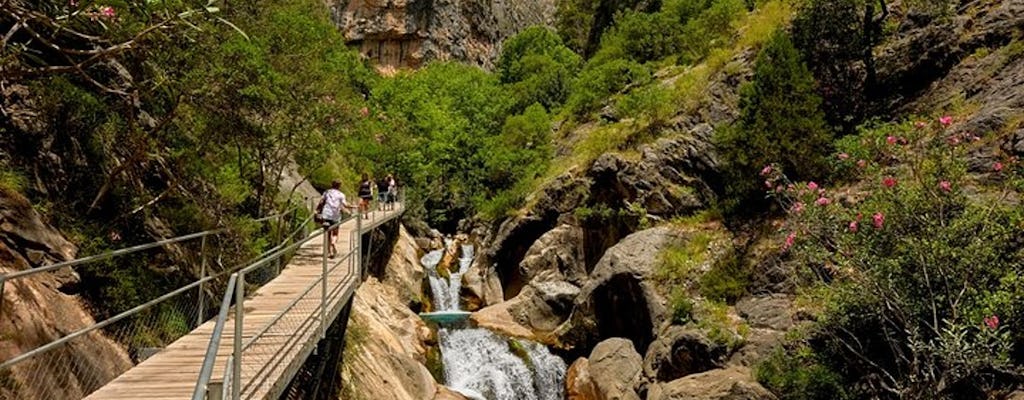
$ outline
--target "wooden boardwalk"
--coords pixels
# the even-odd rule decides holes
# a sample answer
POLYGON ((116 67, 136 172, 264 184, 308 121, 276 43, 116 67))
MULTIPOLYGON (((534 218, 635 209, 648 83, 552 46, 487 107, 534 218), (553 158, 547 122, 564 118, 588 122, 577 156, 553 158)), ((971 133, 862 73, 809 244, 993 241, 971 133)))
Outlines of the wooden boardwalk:
MULTIPOLYGON (((247 345, 242 356, 242 399, 277 399, 321 339, 321 317, 322 233, 317 233, 315 238, 304 244, 277 277, 254 291, 247 290, 242 327, 242 342, 247 345)), ((215 320, 210 320, 91 394, 85 399, 191 399, 215 325, 215 320)), ((358 263, 344 258, 349 251, 357 222, 353 219, 341 225, 337 245, 339 258, 330 261, 329 265, 338 264, 328 275, 327 302, 326 312, 328 325, 339 315, 360 283, 358 263)), ((223 332, 213 373, 215 382, 223 377, 233 350, 235 326, 235 310, 233 306, 223 332)), ((403 211, 400 205, 393 211, 374 211, 371 219, 363 219, 361 229, 363 233, 397 217, 403 211)))

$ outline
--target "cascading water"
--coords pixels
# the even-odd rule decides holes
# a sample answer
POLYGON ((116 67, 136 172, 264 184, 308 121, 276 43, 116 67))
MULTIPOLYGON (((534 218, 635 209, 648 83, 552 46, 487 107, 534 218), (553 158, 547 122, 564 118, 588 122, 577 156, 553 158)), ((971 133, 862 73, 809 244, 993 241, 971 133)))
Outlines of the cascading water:
MULTIPOLYGON (((547 348, 539 344, 519 339, 507 339, 487 330, 462 326, 440 326, 438 333, 446 384, 450 388, 476 400, 561 400, 564 396, 563 384, 566 367, 564 361, 550 353, 547 348)), ((452 272, 450 278, 446 280, 435 270, 443 255, 443 250, 434 251, 424 256, 420 261, 427 270, 435 306, 439 311, 460 312, 459 295, 462 276, 472 265, 474 253, 473 245, 463 245, 458 272, 452 272)))

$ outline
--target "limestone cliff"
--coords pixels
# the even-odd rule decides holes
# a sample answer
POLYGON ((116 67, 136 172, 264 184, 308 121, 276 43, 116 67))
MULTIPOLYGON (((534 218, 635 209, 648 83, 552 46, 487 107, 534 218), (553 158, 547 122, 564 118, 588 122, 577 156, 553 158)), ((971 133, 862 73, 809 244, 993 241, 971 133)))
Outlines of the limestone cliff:
POLYGON ((529 26, 550 24, 555 10, 555 0, 518 1, 508 0, 330 0, 332 16, 348 43, 359 47, 362 53, 384 71, 402 68, 415 68, 430 60, 459 60, 490 68, 500 52, 500 43, 506 38, 529 26))

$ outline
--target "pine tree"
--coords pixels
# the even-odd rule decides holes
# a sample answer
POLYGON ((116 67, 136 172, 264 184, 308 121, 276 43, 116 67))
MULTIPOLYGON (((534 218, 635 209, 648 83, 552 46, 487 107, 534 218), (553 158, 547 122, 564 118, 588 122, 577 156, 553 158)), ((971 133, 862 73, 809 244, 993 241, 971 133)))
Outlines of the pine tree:
POLYGON ((815 80, 785 31, 776 31, 761 52, 756 62, 753 80, 741 89, 741 118, 735 125, 722 130, 719 135, 719 149, 726 164, 726 184, 727 206, 739 206, 762 196, 756 195, 763 190, 757 173, 767 164, 778 164, 790 178, 801 180, 817 179, 824 176, 828 166, 825 156, 829 153, 832 136, 821 110, 821 98, 815 93, 815 80))

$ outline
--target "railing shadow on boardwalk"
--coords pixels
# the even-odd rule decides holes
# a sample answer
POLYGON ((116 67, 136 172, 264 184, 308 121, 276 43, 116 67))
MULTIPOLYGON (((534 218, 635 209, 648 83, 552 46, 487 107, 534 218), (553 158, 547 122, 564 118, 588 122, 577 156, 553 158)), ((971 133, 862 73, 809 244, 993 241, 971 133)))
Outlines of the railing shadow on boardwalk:
POLYGON ((374 211, 362 218, 354 216, 334 225, 340 232, 339 249, 346 249, 340 257, 328 260, 322 250, 326 235, 312 223, 312 217, 298 222, 296 210, 256 220, 272 224, 281 241, 249 263, 214 274, 208 272, 215 237, 225 230, 211 230, 29 270, 0 274, 0 303, 6 286, 16 289, 18 280, 79 265, 164 247, 198 241, 202 277, 148 302, 76 331, 0 363, 0 398, 19 398, 37 397, 51 399, 81 398, 75 391, 62 390, 62 385, 73 385, 90 398, 198 398, 269 398, 282 391, 362 280, 359 235, 401 215, 404 210, 403 203, 396 203, 394 211, 374 211), (130 337, 140 336, 145 327, 167 322, 158 320, 169 307, 173 315, 193 316, 184 332, 165 348, 148 350, 145 358, 137 348, 128 371, 91 371, 75 360, 74 347, 86 345, 100 333, 114 332, 114 340, 131 348, 130 337), (223 292, 215 320, 202 322, 210 315, 203 292, 223 292), (77 381, 45 381, 46 376, 73 376, 77 381), (289 267, 281 269, 287 259, 289 267))

